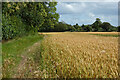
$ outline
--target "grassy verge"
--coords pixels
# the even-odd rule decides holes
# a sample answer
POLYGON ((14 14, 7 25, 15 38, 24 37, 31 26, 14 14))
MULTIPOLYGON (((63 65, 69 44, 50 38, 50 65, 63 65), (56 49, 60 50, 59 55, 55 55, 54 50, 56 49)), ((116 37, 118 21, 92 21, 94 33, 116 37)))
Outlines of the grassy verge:
POLYGON ((31 50, 25 53, 27 53, 27 58, 25 58, 26 60, 21 61, 24 63, 20 64, 19 64, 18 68, 17 66, 15 70, 17 70, 17 72, 16 72, 13 74, 11 74, 15 77, 13 78, 46 78, 50 77, 51 78, 55 76, 56 76, 56 71, 55 73, 56 68, 55 70, 53 66, 54 65, 52 61, 48 60, 51 58, 49 57, 53 57, 49 54, 49 50, 48 48, 49 42, 48 44, 44 44, 44 40, 41 41, 43 42, 40 41, 36 43, 30 47, 29 47, 31 50))
POLYGON ((28 47, 33 45, 33 44, 37 42, 43 38, 43 35, 42 35, 34 34, 36 35, 31 35, 22 37, 16 40, 12 40, 2 44, 2 54, 3 58, 2 56, 3 60, 3 77, 6 78, 6 77, 9 78, 13 75, 11 74, 14 73, 12 69, 18 65, 21 59, 22 59, 21 54, 25 54, 24 53, 27 49, 28 47))
POLYGON ((88 34, 90 35, 94 35, 107 37, 119 37, 120 35, 116 34, 88 34))
POLYGON ((0 41, 0 80, 2 77, 2 45, 0 41))

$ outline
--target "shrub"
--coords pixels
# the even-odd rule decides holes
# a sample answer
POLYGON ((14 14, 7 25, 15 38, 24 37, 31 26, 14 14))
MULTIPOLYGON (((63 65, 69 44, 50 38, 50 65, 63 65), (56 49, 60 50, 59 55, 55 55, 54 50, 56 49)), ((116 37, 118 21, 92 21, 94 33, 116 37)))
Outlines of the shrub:
POLYGON ((2 37, 4 40, 11 39, 17 36, 21 36, 21 35, 25 34, 25 26, 21 20, 20 17, 15 16, 11 16, 7 15, 6 17, 3 13, 2 18, 2 37))

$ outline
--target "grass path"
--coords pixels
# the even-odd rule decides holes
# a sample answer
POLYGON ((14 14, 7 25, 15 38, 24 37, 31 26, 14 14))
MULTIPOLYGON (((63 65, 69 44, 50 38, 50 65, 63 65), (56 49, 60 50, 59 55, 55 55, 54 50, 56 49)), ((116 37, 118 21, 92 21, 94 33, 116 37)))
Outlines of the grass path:
POLYGON ((20 38, 16 40, 12 40, 8 42, 4 43, 3 42, 2 49, 2 53, 3 59, 2 61, 3 65, 2 69, 3 71, 2 75, 3 73, 3 78, 12 78, 15 73, 17 73, 17 69, 16 67, 20 66, 22 63, 23 62, 24 62, 29 55, 32 55, 28 52, 32 52, 30 51, 33 50, 31 46, 32 46, 36 45, 34 44, 40 41, 43 37, 44 36, 40 35, 36 34, 37 35, 31 35, 20 38), (14 70, 15 67, 16 69, 14 70))
MULTIPOLYGON (((42 59, 40 56, 41 56, 42 45, 41 47, 42 40, 41 40, 37 42, 28 48, 26 52, 23 52, 25 53, 21 55, 22 57, 22 59, 19 64, 14 70, 15 71, 15 75, 13 75, 13 78, 39 78, 37 77, 41 78, 43 73, 42 71, 40 61, 41 63, 42 59)), ((44 39, 48 36, 44 35, 44 39)))
POLYGON ((0 79, 2 79, 2 45, 0 41, 0 79))
MULTIPOLYGON (((30 60, 29 59, 34 57, 32 56, 34 52, 37 52, 35 51, 39 48, 37 47, 40 47, 41 41, 36 42, 34 45, 33 45, 28 48, 26 52, 23 52, 25 53, 21 55, 22 59, 17 67, 15 67, 14 72, 15 70, 15 75, 13 75, 13 78, 21 78, 30 77, 25 75, 27 69, 27 73, 28 71, 32 73, 33 72, 35 72, 29 67, 27 67, 25 66, 29 64, 26 64, 30 62, 30 60)), ((31 66, 35 68, 35 64, 34 66, 31 66)), ((32 64, 31 62, 30 64, 32 64)), ((28 76, 28 73, 27 74, 28 76)))

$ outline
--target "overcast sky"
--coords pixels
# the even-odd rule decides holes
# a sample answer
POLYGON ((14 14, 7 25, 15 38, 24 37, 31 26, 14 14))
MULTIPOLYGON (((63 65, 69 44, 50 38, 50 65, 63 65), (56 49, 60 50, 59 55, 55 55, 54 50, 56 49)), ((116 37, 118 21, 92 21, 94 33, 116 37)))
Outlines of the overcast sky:
POLYGON ((66 23, 74 25, 74 24, 78 23, 79 25, 86 24, 92 24, 95 20, 96 18, 100 18, 102 22, 110 22, 112 25, 117 26, 118 24, 118 3, 117 1, 119 0, 112 1, 114 0, 112 0, 108 2, 108 0, 103 0, 101 3, 100 0, 96 0, 96 2, 94 2, 95 0, 90 1, 92 2, 87 2, 89 0, 86 0, 86 2, 85 1, 83 2, 79 0, 80 1, 74 0, 76 1, 69 0, 69 2, 67 1, 62 0, 64 1, 60 2, 58 0, 58 5, 56 6, 57 8, 57 13, 61 14, 60 15, 60 17, 59 21, 65 21, 66 23))

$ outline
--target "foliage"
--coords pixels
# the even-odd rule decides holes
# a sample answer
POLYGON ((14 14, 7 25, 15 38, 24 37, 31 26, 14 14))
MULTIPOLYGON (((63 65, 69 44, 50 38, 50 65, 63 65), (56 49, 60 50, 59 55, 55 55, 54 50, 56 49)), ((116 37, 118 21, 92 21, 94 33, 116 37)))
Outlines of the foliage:
POLYGON ((88 32, 92 31, 92 27, 89 25, 82 25, 82 31, 84 32, 88 32))
POLYGON ((60 32, 65 31, 78 32, 113 32, 114 30, 114 32, 118 31, 118 27, 113 26, 109 23, 108 22, 104 22, 102 23, 99 18, 96 18, 96 20, 93 24, 89 25, 84 25, 84 24, 80 26, 80 24, 79 26, 77 22, 75 25, 71 25, 63 22, 62 23, 60 22, 55 25, 55 29, 52 31, 62 31, 60 32))
POLYGON ((75 31, 79 32, 79 31, 83 30, 82 29, 78 24, 77 22, 76 25, 73 25, 75 29, 75 31))
POLYGON ((93 31, 95 31, 95 32, 99 30, 100 26, 102 23, 99 18, 96 18, 96 20, 92 25, 93 31))
POLYGON ((19 17, 15 16, 7 16, 3 15, 2 18, 2 38, 6 40, 7 39, 11 39, 17 37, 15 36, 20 36, 25 34, 25 29, 24 28, 25 26, 19 17))
POLYGON ((58 22, 60 23, 55 24, 54 31, 58 31, 58 32, 62 31, 66 31, 68 26, 64 23, 62 22, 58 22))
POLYGON ((117 29, 118 32, 120 32, 120 26, 118 26, 117 29))
POLYGON ((96 20, 93 24, 89 25, 84 25, 84 23, 81 27, 76 23, 77 24, 72 26, 76 29, 72 29, 72 31, 86 32, 92 32, 90 31, 95 32, 109 32, 116 31, 114 32, 118 31, 118 27, 113 26, 109 23, 108 22, 104 22, 102 23, 99 18, 96 18, 96 20))
POLYGON ((57 2, 48 2, 50 3, 46 2, 44 2, 42 3, 45 9, 46 14, 47 12, 47 17, 46 15, 45 20, 42 26, 39 31, 43 31, 41 32, 45 31, 49 32, 47 31, 53 31, 54 29, 54 25, 58 22, 59 16, 58 12, 57 14, 56 11, 56 7, 55 7, 57 4, 57 2), (47 5, 47 6, 46 7, 46 5, 47 5))
POLYGON ((48 2, 36 2, 38 3, 34 2, 4 2, 2 6, 2 14, 3 18, 2 16, 3 21, 2 26, 3 31, 2 29, 3 36, 1 37, 6 40, 7 39, 11 39, 16 37, 20 35, 27 34, 31 34, 31 33, 33 34, 39 31, 53 31, 54 27, 54 25, 58 22, 59 16, 58 12, 57 14, 56 12, 56 8, 57 2, 52 2, 46 1, 48 2))
POLYGON ((103 22, 101 25, 101 26, 104 30, 106 32, 110 31, 111 27, 112 28, 111 24, 107 22, 103 22))
POLYGON ((22 36, 24 33, 24 35, 29 34, 33 34, 39 31, 40 32, 48 32, 57 31, 59 32, 68 31, 75 32, 73 31, 80 32, 92 32, 90 31, 96 32, 115 31, 119 31, 119 29, 113 26, 109 23, 108 22, 104 22, 102 23, 99 18, 96 18, 96 20, 93 24, 89 25, 84 25, 84 23, 81 27, 77 22, 75 25, 68 24, 64 22, 58 22, 59 16, 58 12, 57 14, 56 12, 56 8, 57 2, 51 2, 47 1, 45 2, 12 2, 3 2, 2 7, 2 34, 3 32, 2 38, 5 40, 14 38, 18 36, 22 36))
POLYGON ((25 7, 21 7, 20 13, 22 13, 20 15, 22 19, 23 23, 24 21, 26 25, 27 23, 28 27, 26 27, 27 32, 28 31, 32 30, 35 31, 40 30, 38 29, 42 26, 43 22, 44 24, 45 18, 43 18, 47 16, 47 13, 46 13, 44 8, 42 4, 43 3, 26 3, 26 6, 25 7))

